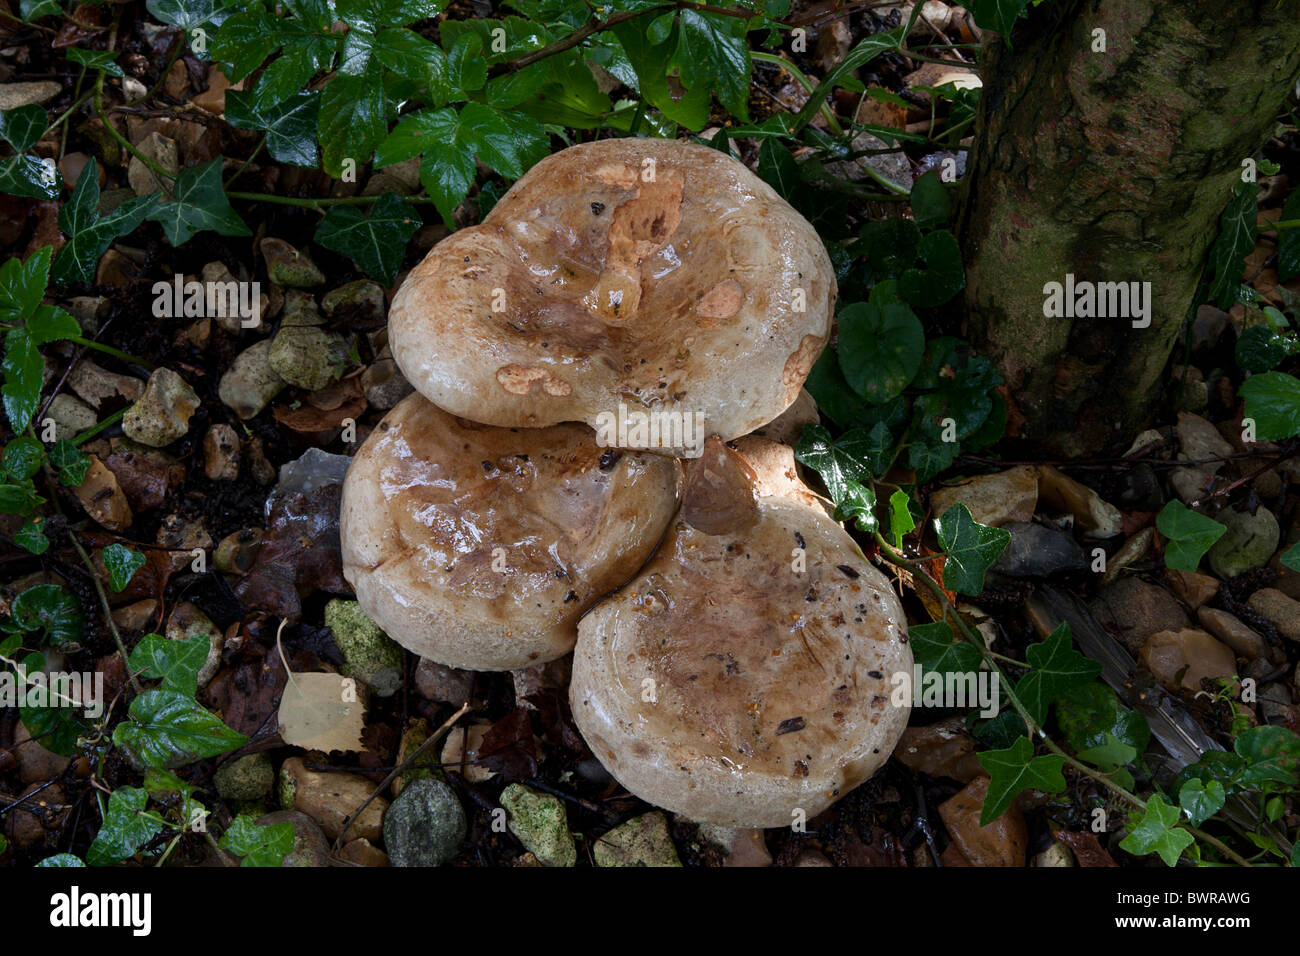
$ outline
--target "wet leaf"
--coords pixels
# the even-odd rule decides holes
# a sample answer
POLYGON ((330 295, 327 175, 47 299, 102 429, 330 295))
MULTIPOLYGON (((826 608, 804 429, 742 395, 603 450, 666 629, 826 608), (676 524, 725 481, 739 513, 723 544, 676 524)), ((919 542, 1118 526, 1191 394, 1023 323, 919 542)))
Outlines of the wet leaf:
POLYGON ((156 633, 143 636, 132 651, 128 659, 128 667, 145 680, 161 680, 163 689, 170 689, 191 697, 197 693, 197 676, 211 651, 211 643, 208 637, 202 634, 179 640, 171 640, 156 633))
POLYGON ((974 596, 982 592, 985 574, 1005 548, 1010 539, 1010 533, 1004 529, 990 527, 976 522, 965 504, 957 503, 934 522, 940 546, 949 559, 944 564, 943 585, 951 591, 974 596))
POLYGON ((143 789, 132 787, 118 787, 109 798, 102 825, 86 853, 86 860, 89 866, 111 866, 133 856, 161 832, 163 825, 161 821, 145 812, 149 794, 143 789))
POLYGON ((1227 530, 1225 526, 1207 517, 1190 510, 1181 501, 1174 499, 1167 503, 1158 514, 1156 520, 1156 528, 1167 540, 1165 559, 1168 568, 1184 571, 1195 571, 1204 555, 1227 530))
POLYGON ((1148 797, 1146 810, 1140 818, 1135 814, 1130 817, 1130 833, 1118 844, 1126 851, 1140 856, 1156 852, 1170 868, 1176 865, 1183 851, 1195 841, 1193 835, 1187 831, 1176 827, 1180 817, 1179 809, 1169 805, 1158 793, 1148 797))
POLYGON ((1101 664, 1082 655, 1074 649, 1068 624, 1063 622, 1044 640, 1027 646, 1025 653, 1027 664, 1032 669, 1017 682, 1015 692, 1035 722, 1041 726, 1046 720, 1049 706, 1060 695, 1066 691, 1092 682, 1101 673, 1101 664))
POLYGON ((294 824, 287 822, 265 825, 258 825, 252 816, 242 814, 236 817, 218 842, 219 847, 242 858, 241 867, 278 867, 282 865, 284 857, 293 850, 294 824))
POLYGON ((218 718, 206 710, 191 697, 173 690, 158 689, 146 692, 133 700, 129 710, 130 720, 117 725, 113 734, 114 743, 131 752, 144 766, 162 768, 181 765, 234 750, 247 743, 247 738, 230 729, 218 718))
POLYGON ((987 793, 981 812, 980 825, 985 827, 1004 813, 1018 794, 1027 789, 1034 789, 1053 794, 1063 792, 1067 786, 1061 771, 1065 758, 1054 755, 1034 756, 1033 744, 1028 737, 1020 737, 1007 749, 977 753, 977 758, 991 776, 987 793))
POLYGON ((233 210, 223 188, 221 175, 222 159, 218 157, 204 164, 182 170, 173 186, 173 199, 156 203, 149 212, 147 218, 160 223, 170 243, 175 247, 180 246, 202 231, 214 231, 225 236, 246 236, 252 233, 233 210))
POLYGON ((320 245, 351 258, 363 271, 387 285, 393 285, 409 240, 420 227, 422 220, 413 206, 397 194, 387 193, 380 197, 366 214, 354 206, 334 206, 326 214, 316 232, 315 241, 320 245))
POLYGON ((119 543, 114 543, 104 548, 101 554, 103 563, 109 574, 109 586, 115 592, 121 592, 130 582, 134 575, 146 562, 145 556, 119 543))
POLYGON ((838 356, 843 375, 855 392, 872 404, 880 404, 900 394, 917 372, 924 352, 924 331, 918 318, 907 305, 895 304, 881 306, 870 303, 855 303, 842 310, 839 320, 838 356))
POLYGON ((356 681, 332 673, 294 673, 285 686, 278 713, 280 737, 288 744, 310 750, 356 752, 363 749, 361 738, 364 720, 364 706, 358 698, 356 681))

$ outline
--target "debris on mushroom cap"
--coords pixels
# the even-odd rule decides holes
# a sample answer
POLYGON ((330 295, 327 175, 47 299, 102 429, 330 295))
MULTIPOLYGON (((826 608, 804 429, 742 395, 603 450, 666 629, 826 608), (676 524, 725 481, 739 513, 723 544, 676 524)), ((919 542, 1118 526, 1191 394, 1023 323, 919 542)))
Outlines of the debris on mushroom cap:
MULTIPOLYGON (((786 495, 755 496, 748 488, 739 505, 707 507, 714 517, 730 512, 740 516, 736 528, 705 520, 715 534, 687 522, 687 500, 657 553, 628 585, 590 611, 579 624, 570 695, 575 722, 596 756, 627 789, 649 802, 702 822, 741 827, 786 826, 802 812, 810 819, 874 773, 888 759, 907 722, 910 706, 893 703, 894 674, 911 672, 913 661, 902 608, 884 576, 864 559, 848 533, 821 510, 786 495)), ((734 452, 711 440, 702 457, 712 472, 731 468, 744 475, 734 452)), ((709 483, 739 486, 734 477, 709 483)))
POLYGON ((611 451, 598 446, 586 425, 568 424, 542 429, 502 429, 460 420, 413 394, 388 413, 355 456, 345 479, 341 510, 341 532, 344 573, 364 610, 389 636, 413 652, 448 666, 479 670, 517 669, 557 658, 572 649, 580 614, 633 575, 658 543, 677 506, 677 464, 649 453, 611 451))
POLYGON ((511 188, 479 226, 458 231, 437 245, 400 287, 389 314, 389 338, 396 361, 417 391, 451 413, 502 426, 545 426, 567 421, 586 421, 608 444, 697 458, 705 433, 735 439, 773 420, 796 399, 810 368, 828 340, 836 291, 833 269, 815 229, 740 162, 707 147, 665 140, 615 139, 573 146, 540 162, 511 188))

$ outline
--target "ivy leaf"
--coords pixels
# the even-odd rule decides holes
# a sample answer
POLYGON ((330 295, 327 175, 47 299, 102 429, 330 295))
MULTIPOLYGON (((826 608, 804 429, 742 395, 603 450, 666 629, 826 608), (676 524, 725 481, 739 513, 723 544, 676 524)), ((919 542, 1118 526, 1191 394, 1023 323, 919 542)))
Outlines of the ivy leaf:
POLYGON ((158 204, 148 213, 148 218, 159 222, 173 247, 179 247, 201 231, 210 230, 226 236, 246 236, 252 233, 233 210, 223 188, 221 176, 221 158, 217 157, 203 165, 182 170, 174 184, 172 200, 158 204))
POLYGON ((330 176, 341 177, 344 159, 352 159, 358 165, 368 162, 387 131, 388 108, 383 89, 382 73, 376 67, 356 75, 338 75, 325 86, 320 97, 319 136, 323 152, 324 169, 330 176))
POLYGON ((878 522, 875 513, 876 500, 874 492, 870 486, 854 481, 848 481, 843 496, 836 502, 835 519, 843 522, 854 521, 861 530, 871 533, 877 530, 878 522))
POLYGON ((616 38, 635 74, 636 84, 642 97, 671 121, 692 130, 702 129, 709 119, 712 92, 707 84, 688 85, 686 90, 671 87, 668 80, 673 71, 672 61, 675 53, 675 37, 671 36, 666 41, 656 44, 650 39, 648 26, 656 18, 652 13, 614 25, 610 31, 616 38))
POLYGON ((1171 569, 1185 571, 1195 571, 1204 555, 1227 530, 1225 526, 1207 517, 1190 510, 1179 500, 1173 499, 1164 506, 1158 514, 1156 521, 1157 530, 1166 538, 1165 563, 1171 569))
POLYGON ((174 690, 189 697, 194 697, 197 691, 197 676, 210 653, 211 645, 209 639, 201 634, 179 640, 171 640, 157 634, 148 634, 139 641, 128 658, 128 666, 146 680, 161 680, 163 689, 174 690))
POLYGON ((0 455, 0 472, 6 477, 18 480, 29 479, 39 471, 44 458, 44 448, 38 440, 30 436, 23 435, 14 439, 4 448, 3 455, 0 455))
POLYGON ((1192 779, 1185 782, 1179 791, 1179 804, 1188 817, 1193 826, 1199 826, 1222 809, 1226 802, 1226 792, 1222 783, 1216 780, 1211 780, 1207 783, 1199 779, 1192 779))
POLYGON ((756 173, 783 198, 789 201, 802 183, 797 164, 790 151, 780 144, 776 138, 765 138, 761 143, 759 150, 756 173))
POLYGON ((263 106, 251 92, 230 90, 226 94, 225 119, 232 127, 266 131, 266 148, 276 161, 306 167, 316 167, 319 163, 319 151, 316 141, 320 96, 316 91, 301 91, 272 106, 263 106))
POLYGON ((64 285, 74 282, 92 282, 99 259, 114 239, 133 231, 147 218, 157 203, 157 194, 134 198, 123 203, 107 214, 99 215, 100 190, 97 181, 97 164, 92 158, 84 169, 69 200, 61 207, 58 217, 60 231, 69 238, 55 257, 50 277, 55 284, 64 285))
POLYGON ((907 448, 907 465, 915 471, 917 483, 923 483, 930 480, 952 464, 956 457, 959 449, 959 443, 914 441, 907 448))
POLYGON ((277 867, 282 865, 284 857, 293 850, 294 830, 292 823, 284 822, 268 825, 257 825, 252 816, 241 814, 235 818, 218 843, 219 847, 242 858, 241 867, 277 867))
MULTIPOLYGON (((1278 263, 1277 268, 1280 282, 1286 282, 1300 275, 1300 226, 1278 230, 1278 263)), ((1300 221, 1300 192, 1294 191, 1280 212, 1280 221, 1300 221)))
POLYGON ((1147 801, 1146 810, 1140 820, 1136 820, 1136 815, 1130 816, 1130 833, 1119 844, 1122 849, 1139 856, 1156 852, 1169 867, 1176 865, 1183 851, 1194 842, 1194 837, 1187 830, 1176 827, 1180 816, 1179 809, 1169 805, 1159 794, 1153 794, 1147 801))
POLYGON ((69 440, 59 439, 49 451, 50 465, 57 470, 60 483, 67 487, 77 487, 83 482, 90 463, 90 457, 81 451, 69 440))
POLYGON ((134 855, 162 830, 164 824, 159 820, 144 813, 149 796, 144 789, 124 786, 116 789, 109 799, 103 822, 98 833, 86 852, 86 862, 93 867, 114 865, 134 855))
POLYGON ((63 11, 58 0, 20 0, 19 8, 22 20, 28 23, 43 17, 61 15, 63 11))
POLYGON ((115 592, 121 592, 129 583, 137 570, 146 564, 145 556, 119 543, 113 543, 104 548, 101 554, 104 564, 109 573, 109 586, 115 592))
POLYGON ((910 500, 908 494, 901 489, 897 489, 890 496, 890 530, 897 548, 902 547, 904 537, 915 529, 915 521, 910 509, 910 500))
POLYGON ((1150 728, 1144 716, 1121 705, 1115 693, 1107 686, 1095 682, 1066 690, 1056 699, 1056 721, 1068 744, 1082 757, 1107 773, 1128 763, 1145 752, 1150 740, 1150 728), (1126 752, 1132 754, 1125 759, 1117 759, 1126 752), (1127 749, 1123 753, 1116 747, 1116 743, 1127 749))
POLYGON ((1004 813, 1018 794, 1027 789, 1034 789, 1053 794, 1063 792, 1067 786, 1061 770, 1066 758, 1054 755, 1034 756, 1032 743, 1028 737, 1019 737, 1009 748, 976 753, 977 758, 991 776, 981 813, 980 826, 986 826, 1004 813))
POLYGON ((11 144, 17 152, 22 153, 28 150, 38 142, 47 125, 47 117, 44 108, 34 103, 11 110, 0 112, 0 137, 11 144))
POLYGON ((919 178, 913 185, 910 197, 914 220, 919 228, 925 229, 941 228, 946 225, 951 213, 951 199, 936 170, 930 170, 919 178))
POLYGON ((949 300, 965 287, 965 274, 960 249, 954 236, 946 230, 939 230, 926 235, 921 241, 917 249, 917 255, 925 265, 925 269, 907 269, 899 278, 899 292, 906 301, 919 307, 935 307, 949 300))
POLYGON ((855 303, 842 310, 839 319, 838 357, 843 374, 854 391, 873 404, 880 404, 900 394, 917 372, 924 352, 924 331, 918 318, 907 305, 895 304, 881 306, 871 303, 855 303))
POLYGON ((146 692, 133 700, 129 709, 130 721, 119 724, 113 732, 113 742, 129 751, 146 767, 164 768, 181 765, 234 750, 247 743, 247 738, 228 727, 191 697, 173 690, 159 689, 146 692))
POLYGON ((1251 376, 1238 390, 1238 395, 1245 400, 1244 416, 1255 420, 1257 438, 1262 441, 1281 440, 1300 434, 1300 379, 1282 372, 1268 372, 1251 376))
POLYGON ((1290 354, 1300 350, 1300 346, 1294 336, 1288 335, 1269 325, 1257 325, 1245 329, 1237 340, 1234 357, 1238 365, 1245 370, 1258 373, 1271 370, 1290 354))
POLYGON ((1281 555, 1280 562, 1286 567, 1295 571, 1300 571, 1300 542, 1298 542, 1281 555))
POLYGON ((1256 184, 1239 182, 1220 219, 1218 234, 1209 254, 1209 266, 1214 272, 1206 293, 1206 299, 1216 303, 1220 309, 1228 309, 1237 301, 1239 288, 1245 272, 1245 258, 1256 246, 1256 223, 1258 212, 1258 188, 1256 184))
POLYGON ((421 218, 413 206, 397 194, 387 193, 379 198, 371 208, 368 216, 353 206, 335 206, 328 211, 317 230, 314 240, 320 245, 351 258, 364 272, 390 286, 394 282, 409 239, 421 226, 421 218))
POLYGON ((33 555, 41 555, 49 548, 50 542, 47 536, 42 531, 43 519, 32 519, 25 523, 14 535, 14 542, 33 555))
POLYGON ((943 573, 943 585, 951 591, 973 596, 982 592, 985 573, 1005 548, 1010 539, 1010 533, 1004 529, 986 526, 975 521, 966 505, 959 502, 947 510, 944 515, 934 521, 940 547, 947 556, 943 573))
POLYGON ((62 177, 53 161, 26 154, 20 154, 0 161, 0 191, 9 195, 27 198, 57 199, 62 189, 62 177))
MULTIPOLYGON (((31 737, 40 740, 43 747, 64 756, 72 756, 79 751, 78 740, 88 729, 78 709, 72 707, 22 705, 19 709, 20 716, 31 737)), ((29 672, 37 669, 29 660, 27 664, 29 672)))
POLYGON ((1300 738, 1282 726, 1267 725, 1251 728, 1239 734, 1234 743, 1234 751, 1244 761, 1236 782, 1241 788, 1276 789, 1275 784, 1287 790, 1300 786, 1300 738))
POLYGON ((78 643, 82 638, 83 616, 81 605, 75 596, 58 585, 50 584, 40 584, 24 590, 12 601, 11 618, 25 632, 40 632, 42 641, 54 647, 63 647, 78 643))
POLYGON ((811 425, 804 428, 796 449, 796 457, 799 462, 814 469, 820 474, 832 500, 838 503, 848 495, 850 482, 860 484, 870 481, 872 474, 869 463, 856 456, 851 450, 831 439, 829 432, 821 425, 811 425))
POLYGON ((909 627, 909 642, 912 648, 915 660, 924 670, 945 674, 953 673, 968 674, 978 671, 983 659, 978 649, 965 640, 957 640, 951 626, 944 621, 909 627))
POLYGON ((159 22, 177 27, 188 34, 191 30, 208 22, 213 18, 215 11, 213 0, 146 0, 146 10, 159 22))
POLYGON ((125 73, 116 61, 116 52, 109 50, 90 50, 74 47, 66 50, 67 59, 90 69, 101 71, 107 75, 119 78, 125 77, 125 73))
POLYGON ((1029 0, 962 0, 961 4, 974 16, 976 23, 981 29, 991 29, 997 31, 1010 48, 1010 37, 1012 29, 1017 19, 1022 16, 1029 4, 1029 0))
POLYGON ((46 858, 34 865, 39 868, 68 868, 85 867, 86 865, 80 858, 73 854, 69 853, 59 853, 46 858))
POLYGON ((1026 647, 1026 661, 1032 669, 1017 682, 1016 693, 1035 722, 1041 726, 1046 720, 1049 706, 1060 694, 1072 688, 1091 683, 1101 673, 1101 664, 1077 652, 1073 647, 1069 625, 1063 621, 1045 640, 1026 647))

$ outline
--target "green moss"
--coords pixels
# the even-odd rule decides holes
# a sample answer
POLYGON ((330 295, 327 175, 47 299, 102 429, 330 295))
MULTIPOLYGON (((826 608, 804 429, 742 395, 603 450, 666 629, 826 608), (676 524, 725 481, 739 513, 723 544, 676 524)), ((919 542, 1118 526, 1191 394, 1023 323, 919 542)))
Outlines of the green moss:
POLYGON ((568 867, 576 864, 576 846, 568 827, 566 810, 562 802, 556 797, 538 792, 518 784, 511 784, 501 793, 500 804, 507 810, 509 829, 544 866, 568 867))
POLYGON ((324 619, 345 659, 343 675, 354 677, 367 685, 378 697, 390 696, 401 686, 403 663, 401 648, 396 644, 362 611, 358 602, 334 599, 325 606, 324 619))

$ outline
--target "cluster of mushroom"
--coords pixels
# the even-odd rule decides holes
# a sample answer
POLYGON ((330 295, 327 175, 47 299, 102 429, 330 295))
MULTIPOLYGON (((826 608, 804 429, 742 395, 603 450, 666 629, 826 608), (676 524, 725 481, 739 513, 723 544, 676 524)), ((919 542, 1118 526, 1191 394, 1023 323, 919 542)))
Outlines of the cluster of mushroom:
POLYGON ((621 138, 574 146, 541 162, 515 184, 480 224, 445 238, 405 280, 390 309, 389 338, 396 361, 417 392, 392 409, 356 454, 344 484, 341 524, 345 573, 366 613, 407 649, 446 665, 477 670, 518 669, 574 653, 570 695, 575 722, 595 755, 622 785, 645 800, 698 821, 745 827, 779 826, 819 813, 888 759, 909 713, 890 702, 890 676, 913 667, 902 608, 886 580, 797 477, 793 455, 774 421, 792 405, 831 331, 836 282, 814 228, 742 164, 714 149, 671 141, 621 138))

